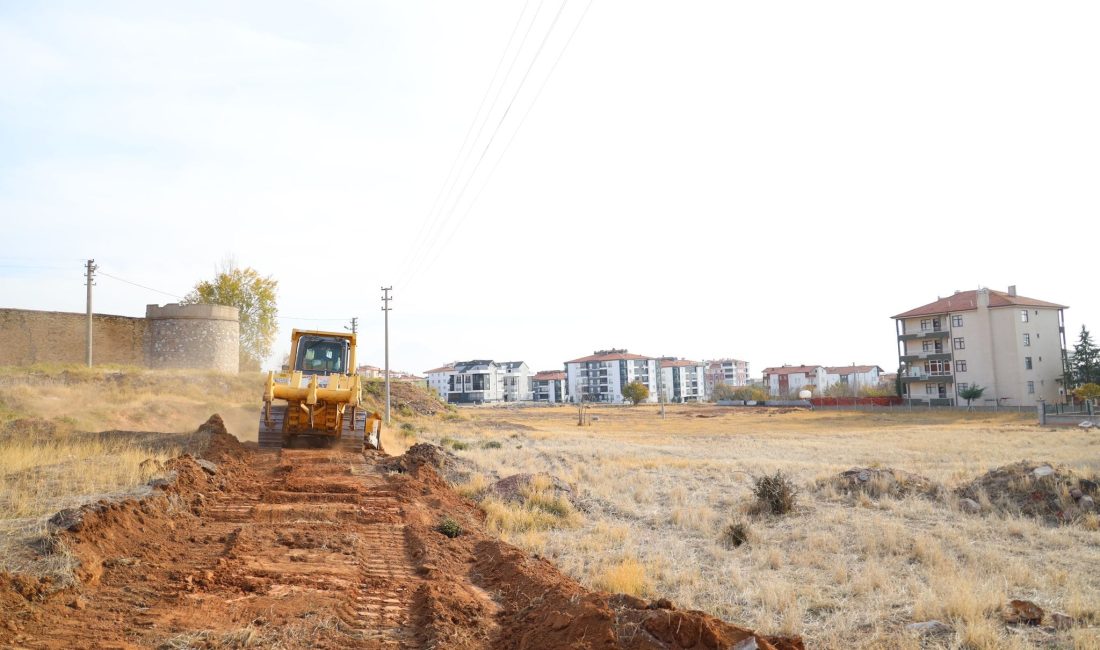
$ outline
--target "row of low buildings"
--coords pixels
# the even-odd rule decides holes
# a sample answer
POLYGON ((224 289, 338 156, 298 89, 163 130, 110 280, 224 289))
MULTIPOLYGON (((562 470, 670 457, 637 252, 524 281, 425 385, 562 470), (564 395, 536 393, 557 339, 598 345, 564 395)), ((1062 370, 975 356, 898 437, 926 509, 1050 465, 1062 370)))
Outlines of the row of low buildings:
MULTIPOLYGON (((774 397, 787 397, 809 388, 816 396, 835 385, 857 396, 863 388, 900 386, 901 397, 916 405, 964 405, 960 392, 977 385, 985 390, 976 405, 1027 406, 1043 401, 1058 402, 1065 400, 1066 351, 1064 305, 1020 296, 1013 285, 1006 293, 988 289, 961 292, 895 315, 899 373, 887 373, 878 365, 823 366, 815 365, 766 367, 759 385, 774 397)), ((649 401, 689 402, 706 401, 717 384, 743 386, 758 383, 750 380, 748 363, 734 358, 703 362, 633 354, 624 349, 608 349, 565 362, 563 370, 532 372, 526 363, 479 360, 453 363, 427 372, 429 386, 451 403, 538 402, 561 403, 570 402, 623 403, 622 387, 637 380, 649 388, 649 401)))
POLYGON ((808 365, 769 367, 763 371, 763 386, 772 396, 785 396, 794 395, 805 389, 815 393, 821 389, 833 386, 841 386, 854 395, 858 395, 863 388, 878 388, 886 382, 892 381, 895 376, 884 372, 882 368, 876 365, 852 365, 846 366, 830 366, 808 365))
POLYGON ((428 385, 449 403, 472 404, 531 401, 535 402, 562 403, 579 401, 614 404, 625 402, 622 391, 625 386, 637 380, 649 389, 648 402, 659 402, 663 393, 665 401, 676 403, 705 401, 716 383, 738 386, 748 385, 749 377, 748 363, 742 360, 722 359, 709 362, 698 362, 668 357, 654 357, 630 353, 624 349, 598 350, 591 355, 565 362, 563 370, 532 372, 525 362, 498 362, 491 360, 478 360, 457 362, 426 371, 428 385))

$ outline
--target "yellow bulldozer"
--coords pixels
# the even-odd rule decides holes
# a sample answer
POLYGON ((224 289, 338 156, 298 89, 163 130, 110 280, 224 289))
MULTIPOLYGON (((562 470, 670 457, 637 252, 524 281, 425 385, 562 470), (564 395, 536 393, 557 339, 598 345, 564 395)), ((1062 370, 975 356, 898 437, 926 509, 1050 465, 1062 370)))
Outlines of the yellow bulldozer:
POLYGON ((356 371, 356 333, 294 330, 291 336, 290 362, 281 373, 269 372, 265 384, 259 430, 259 446, 267 448, 282 448, 290 445, 295 438, 304 437, 330 441, 349 451, 360 452, 365 448, 380 449, 381 417, 375 412, 369 413, 361 407, 361 380, 356 371))

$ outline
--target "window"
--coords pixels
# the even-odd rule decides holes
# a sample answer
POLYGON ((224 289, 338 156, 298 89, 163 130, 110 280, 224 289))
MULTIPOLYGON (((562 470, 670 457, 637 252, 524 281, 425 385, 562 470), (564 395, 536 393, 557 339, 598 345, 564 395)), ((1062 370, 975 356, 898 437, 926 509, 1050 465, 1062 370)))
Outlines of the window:
POLYGON ((1022 335, 1023 339, 1023 345, 1026 346, 1030 346, 1030 336, 1027 332, 1022 335))
POLYGON ((1035 382, 1033 381, 1028 381, 1027 384, 1027 390, 1028 394, 1034 394, 1035 392, 1035 382))
POLYGON ((920 330, 925 331, 931 329, 931 319, 922 319, 920 322, 920 330))
POLYGON ((1033 368, 1032 357, 1025 357, 1025 369, 1028 370, 1032 370, 1033 368))
POLYGON ((963 382, 957 384, 957 389, 960 394, 968 389, 968 383, 963 382))
POLYGON ((1025 323, 1029 321, 1029 317, 1028 310, 1025 309, 1020 311, 1020 316, 1021 322, 1025 322, 1025 323))
POLYGON ((965 342, 963 337, 958 337, 953 339, 954 349, 957 350, 961 350, 965 349, 965 342))
POLYGON ((936 385, 932 384, 925 384, 926 394, 933 395, 937 394, 938 390, 936 385))
POLYGON ((951 318, 952 327, 963 327, 963 317, 960 315, 953 315, 951 318))
POLYGON ((955 372, 959 373, 967 371, 967 362, 964 360, 955 360, 955 372))
POLYGON ((933 341, 929 340, 923 340, 922 343, 922 351, 927 353, 933 349, 933 341))

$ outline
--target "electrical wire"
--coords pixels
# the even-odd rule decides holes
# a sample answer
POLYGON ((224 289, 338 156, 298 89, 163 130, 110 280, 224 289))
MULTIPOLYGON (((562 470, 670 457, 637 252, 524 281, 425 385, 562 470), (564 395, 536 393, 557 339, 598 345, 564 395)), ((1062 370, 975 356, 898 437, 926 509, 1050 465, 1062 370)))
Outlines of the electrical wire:
MULTIPOLYGON (((411 262, 401 275, 402 284, 408 276, 418 273, 417 264, 428 254, 443 235, 453 207, 440 222, 440 218, 449 202, 454 205, 462 196, 452 202, 450 197, 454 194, 454 190, 460 181, 478 142, 493 113, 522 53, 543 6, 545 0, 539 0, 531 19, 491 102, 483 117, 476 133, 463 157, 457 173, 451 181, 437 212, 432 214, 425 238, 421 241, 414 239, 413 254, 411 262)), ((476 165, 466 178, 463 191, 477 171, 476 165)), ((502 60, 508 53, 508 44, 502 53, 502 60)), ((522 25, 522 11, 516 26, 522 25)), ((487 89, 487 93, 493 89, 492 81, 487 89)))
POLYGON ((96 274, 102 276, 107 277, 117 281, 154 292, 162 294, 182 300, 184 297, 173 293, 154 288, 134 282, 107 273, 97 269, 96 274))
MULTIPOLYGON (((495 84, 501 68, 529 5, 531 0, 527 0, 524 5, 509 36, 507 43, 503 50, 473 118, 465 134, 461 145, 439 189, 427 216, 421 223, 413 242, 417 242, 429 235, 437 216, 437 211, 441 206, 440 202, 451 181, 456 168, 461 169, 458 164, 467 146, 470 136, 478 122, 486 102, 495 84)), ((405 276, 412 267, 421 248, 413 245, 399 267, 401 271, 400 277, 405 276)), ((502 81, 501 86, 502 87, 515 62, 514 58, 508 72, 502 81)), ((522 41, 517 51, 517 56, 522 47, 522 41)), ((492 111, 492 104, 488 112, 492 111)), ((534 15, 537 17, 538 9, 534 15)), ((524 42, 527 38, 525 33, 524 42)))
MULTIPOLYGON (((424 246, 425 255, 430 255, 432 250, 441 237, 447 232, 447 226, 458 207, 467 190, 471 184, 517 98, 522 91, 526 81, 551 35, 569 0, 563 0, 550 25, 543 37, 525 72, 490 136, 458 195, 453 201, 450 208, 440 224, 436 237, 424 246)), ((439 253, 437 249, 436 253, 431 259, 433 264, 439 253)), ((445 238, 449 241, 453 236, 453 232, 445 238)))
MULTIPOLYGON (((488 173, 479 189, 462 214, 440 248, 436 250, 430 261, 421 268, 429 268, 433 266, 455 235, 488 185, 496 170, 522 128, 579 29, 594 1, 589 0, 582 13, 562 48, 558 54, 524 114, 488 173)), ((421 274, 417 273, 410 278, 408 286, 412 286, 421 274)), ((555 19, 555 23, 563 8, 568 0, 565 0, 555 19)), ((533 60, 526 73, 529 73, 534 64, 533 60)), ((513 103, 518 95, 518 91, 512 98, 513 103)), ((549 36, 549 30, 543 44, 549 36)))

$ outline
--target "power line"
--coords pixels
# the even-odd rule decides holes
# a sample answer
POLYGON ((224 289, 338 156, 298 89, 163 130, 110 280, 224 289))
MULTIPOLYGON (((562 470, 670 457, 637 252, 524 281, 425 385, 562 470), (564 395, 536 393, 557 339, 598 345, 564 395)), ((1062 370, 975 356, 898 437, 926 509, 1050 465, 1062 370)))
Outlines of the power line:
POLYGON ((166 295, 182 300, 184 297, 173 293, 154 288, 134 282, 109 274, 100 270, 98 274, 115 280, 150 291, 166 295))
MULTIPOLYGON (((442 246, 423 268, 430 268, 446 248, 488 185, 498 167, 531 113, 533 109, 584 20, 594 1, 589 0, 582 13, 562 48, 558 54, 524 114, 490 170, 486 176, 485 180, 450 233, 442 246)), ((415 273, 409 280, 410 287, 419 277, 420 273, 415 273)))
MULTIPOLYGON (((511 32, 505 47, 502 52, 489 83, 485 90, 476 112, 465 134, 461 145, 442 183, 425 220, 421 222, 421 226, 413 240, 414 244, 429 235, 442 198, 463 154, 469 141, 469 137, 478 121, 482 110, 496 81, 498 75, 520 25, 531 0, 527 0, 522 9, 511 32)), ((398 268, 402 271, 402 275, 406 274, 413 263, 420 248, 416 246, 412 246, 409 253, 398 268)), ((509 74, 516 59, 513 59, 513 63, 509 67, 509 74)), ((522 48, 523 42, 517 50, 517 55, 522 48)), ((489 111, 493 110, 491 104, 489 111)), ((538 11, 534 14, 537 18, 538 11)))
MULTIPOLYGON (((563 0, 551 23, 529 63, 512 96, 496 124, 489 138, 470 173, 457 196, 452 203, 446 215, 442 220, 438 231, 440 237, 446 232, 448 223, 460 204, 462 199, 479 169, 517 98, 522 91, 524 85, 554 29, 568 1, 563 0)), ((434 240, 425 248, 428 255, 435 246, 434 240)), ((447 237, 448 242, 453 234, 452 230, 452 235, 447 237)), ((436 257, 432 257, 433 264, 436 257)))

